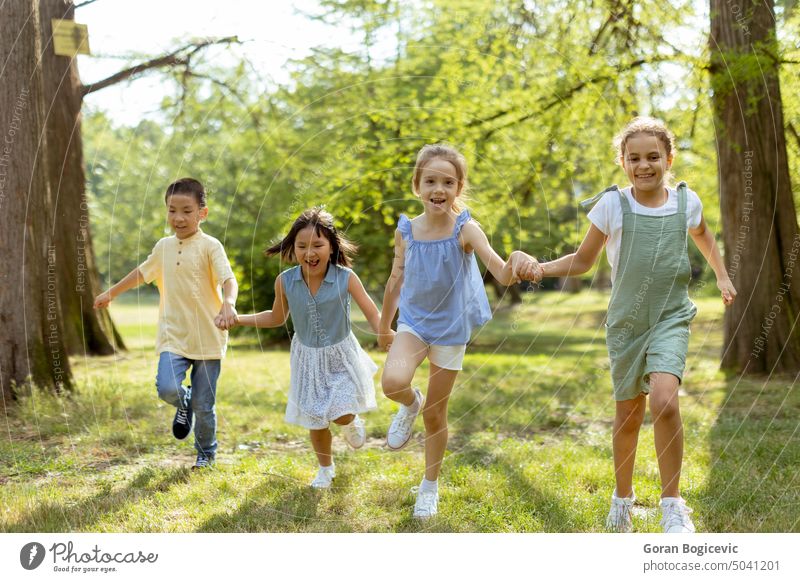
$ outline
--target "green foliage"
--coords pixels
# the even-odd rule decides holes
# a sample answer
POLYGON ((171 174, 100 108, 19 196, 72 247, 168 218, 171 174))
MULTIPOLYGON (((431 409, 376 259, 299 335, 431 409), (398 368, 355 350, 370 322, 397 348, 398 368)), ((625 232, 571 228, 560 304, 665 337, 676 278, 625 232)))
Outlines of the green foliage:
MULTIPOLYGON (((715 142, 704 53, 676 33, 697 20, 696 5, 688 1, 619 5, 611 12, 605 2, 552 0, 543 3, 471 1, 454 4, 438 0, 420 3, 332 0, 321 2, 316 18, 337 26, 349 26, 363 42, 358 52, 324 47, 291 64, 291 82, 264 90, 244 63, 230 71, 206 63, 203 72, 217 83, 198 77, 185 79, 163 100, 164 128, 146 120, 135 127, 115 127, 103 112, 87 115, 85 127, 89 187, 92 198, 95 242, 103 278, 115 281, 144 258, 164 229, 162 191, 170 180, 189 173, 205 182, 210 190, 210 217, 203 229, 223 241, 240 280, 242 312, 271 307, 274 277, 288 265, 262 257, 262 250, 285 231, 299 212, 312 205, 325 204, 351 239, 361 245, 355 268, 367 286, 379 295, 390 269, 393 232, 399 214, 420 212, 409 184, 415 155, 423 144, 447 140, 464 152, 470 165, 471 209, 502 256, 519 247, 548 259, 574 250, 589 225, 576 203, 615 182, 626 183, 610 144, 615 133, 636 113, 663 117, 679 139, 673 174, 700 194, 711 229, 719 230, 715 142)), ((784 93, 788 120, 797 128, 797 91, 784 93)), ((691 244, 693 264, 704 268, 705 262, 691 244)), ((798 142, 789 146, 796 171, 798 142)), ((797 84, 796 75, 786 80, 791 89, 797 84)), ((797 29, 796 18, 785 26, 797 29)))

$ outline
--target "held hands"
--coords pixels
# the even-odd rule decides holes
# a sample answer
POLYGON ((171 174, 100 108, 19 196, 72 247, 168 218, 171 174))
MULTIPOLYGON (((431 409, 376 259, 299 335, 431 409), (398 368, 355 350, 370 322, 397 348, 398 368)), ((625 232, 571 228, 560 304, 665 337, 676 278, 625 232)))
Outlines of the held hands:
POLYGON ((104 309, 108 307, 113 298, 108 290, 96 296, 93 305, 94 309, 104 309))
POLYGON ((736 289, 734 287, 730 279, 717 280, 717 286, 721 293, 724 305, 728 306, 732 305, 737 295, 736 289))
POLYGON ((234 327, 238 322, 238 315, 234 306, 228 302, 224 302, 219 314, 214 318, 214 324, 221 330, 228 330, 234 327))
POLYGON ((512 276, 516 279, 535 282, 536 283, 540 282, 544 274, 543 268, 535 258, 521 251, 513 251, 510 257, 512 272, 512 276))
POLYGON ((388 352, 394 340, 396 333, 394 330, 390 329, 387 331, 380 331, 378 334, 378 344, 381 349, 388 352))

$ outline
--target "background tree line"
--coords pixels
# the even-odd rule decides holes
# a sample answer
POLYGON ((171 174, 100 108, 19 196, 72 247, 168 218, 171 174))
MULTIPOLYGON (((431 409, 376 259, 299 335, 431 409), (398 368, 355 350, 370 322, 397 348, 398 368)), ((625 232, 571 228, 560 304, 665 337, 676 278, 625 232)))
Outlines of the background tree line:
MULTIPOLYGON (((771 293, 760 303, 756 285, 777 287, 798 222, 789 177, 800 177, 798 16, 791 3, 742 2, 740 14, 720 0, 710 2, 711 35, 696 31, 709 25, 699 3, 684 1, 641 4, 622 0, 525 2, 472 0, 454 5, 438 0, 412 4, 372 0, 324 0, 315 18, 349 29, 363 41, 359 52, 321 46, 306 58, 290 63, 291 81, 281 86, 265 82, 246 60, 223 66, 197 58, 190 68, 180 57, 164 64, 175 82, 165 85, 161 122, 146 120, 134 126, 119 126, 105 112, 91 112, 83 118, 83 142, 95 268, 104 281, 117 280, 146 256, 156 239, 165 234, 163 189, 174 178, 190 174, 204 181, 210 192, 211 217, 204 229, 225 243, 240 282, 240 310, 265 309, 272 303, 272 280, 285 265, 260 253, 305 207, 324 203, 361 248, 356 267, 368 286, 379 293, 389 270, 392 235, 399 213, 419 211, 409 185, 415 152, 425 143, 445 140, 458 146, 470 161, 471 209, 502 253, 521 247, 546 259, 574 250, 588 225, 575 203, 615 182, 625 182, 610 145, 613 135, 636 113, 664 118, 679 140, 674 173, 700 194, 711 229, 735 233, 743 216, 735 201, 741 192, 741 124, 752 121, 748 136, 758 134, 756 174, 778 177, 773 182, 759 181, 762 221, 747 248, 747 264, 760 264, 759 257, 771 256, 769 274, 749 269, 738 273, 742 313, 730 313, 726 343, 727 366, 742 369, 769 307, 771 293), (775 123, 776 106, 784 115, 775 123), (736 322, 747 318, 747 331, 736 322), (763 119, 773 113, 771 128, 763 119)), ((780 351, 758 358, 751 371, 798 367, 798 285, 793 286, 781 329, 770 337, 780 351)), ((57 152, 52 155, 50 184, 58 184, 57 164, 69 156, 57 152)), ((64 318, 87 307, 65 307, 64 318)), ((727 261, 737 241, 726 239, 727 261)), ((78 229, 75 216, 58 221, 78 229)), ((52 198, 42 204, 43 212, 56 204, 52 198)), ((598 277, 607 277, 604 259, 598 277)), ((695 252, 693 264, 705 264, 695 252)))

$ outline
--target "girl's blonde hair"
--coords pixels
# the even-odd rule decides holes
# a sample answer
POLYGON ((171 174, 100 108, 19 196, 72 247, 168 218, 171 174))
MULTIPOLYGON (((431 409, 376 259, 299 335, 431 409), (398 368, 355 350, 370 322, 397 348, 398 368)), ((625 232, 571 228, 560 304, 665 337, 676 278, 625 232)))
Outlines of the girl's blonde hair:
POLYGON ((469 186, 467 178, 467 163, 465 157, 453 147, 448 144, 442 143, 437 144, 428 144, 422 147, 417 155, 412 180, 412 187, 415 194, 418 194, 422 171, 427 164, 435 159, 439 159, 450 162, 454 166, 460 189, 460 195, 455 201, 453 205, 453 211, 460 212, 464 209, 459 200, 465 200, 469 186))

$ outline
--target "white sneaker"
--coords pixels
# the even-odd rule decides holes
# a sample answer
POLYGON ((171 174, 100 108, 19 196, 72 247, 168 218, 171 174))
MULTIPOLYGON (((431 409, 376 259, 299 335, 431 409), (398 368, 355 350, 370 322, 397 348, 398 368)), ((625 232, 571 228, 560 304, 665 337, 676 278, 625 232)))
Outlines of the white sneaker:
POLYGON ((689 515, 693 510, 686 506, 685 500, 681 498, 672 498, 668 497, 661 500, 662 516, 661 523, 664 533, 695 533, 695 527, 689 515))
POLYGON ((391 450, 399 450, 407 445, 412 435, 414 421, 422 409, 422 397, 421 393, 418 389, 414 389, 415 396, 418 406, 416 412, 411 412, 408 407, 401 405, 400 409, 394 417, 387 433, 386 446, 391 450))
POLYGON ((616 497, 616 489, 612 494, 612 500, 610 510, 606 522, 606 528, 612 532, 625 533, 630 533, 632 530, 632 520, 631 513, 632 507, 635 501, 635 496, 632 492, 631 497, 623 498, 616 497))
POLYGON ((351 423, 342 427, 342 433, 344 438, 348 445, 354 449, 359 449, 365 444, 366 438, 365 421, 355 414, 355 417, 351 423))
POLYGON ((333 464, 326 467, 320 466, 317 475, 310 485, 312 488, 321 489, 326 489, 330 487, 335 476, 335 465, 333 464))
POLYGON ((432 491, 423 491, 420 487, 416 487, 411 490, 417 493, 413 514, 413 518, 424 519, 428 519, 434 517, 438 512, 438 490, 432 491))

